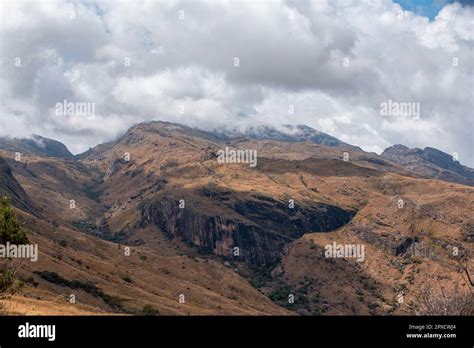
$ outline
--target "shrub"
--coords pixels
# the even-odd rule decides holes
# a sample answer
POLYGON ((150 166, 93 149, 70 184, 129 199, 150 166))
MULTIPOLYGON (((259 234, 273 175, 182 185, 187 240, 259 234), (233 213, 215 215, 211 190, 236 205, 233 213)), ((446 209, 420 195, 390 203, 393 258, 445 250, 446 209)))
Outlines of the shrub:
POLYGON ((142 309, 142 314, 148 316, 155 316, 159 314, 159 311, 152 307, 151 305, 147 304, 142 309))
MULTIPOLYGON (((11 205, 8 197, 5 196, 0 198, 0 244, 5 244, 8 242, 14 244, 24 244, 28 243, 25 230, 22 224, 18 221, 11 205)), ((16 267, 11 260, 5 260, 0 266, 0 299, 8 299, 17 291, 22 287, 22 283, 16 280, 15 274, 16 272, 16 267)))
POLYGON ((0 271, 0 293, 5 293, 9 291, 9 290, 13 288, 15 280, 14 276, 14 272, 10 269, 4 269, 0 271))
POLYGON ((10 201, 8 197, 2 197, 0 201, 0 243, 5 245, 8 241, 13 244, 24 244, 28 243, 25 230, 24 230, 23 226, 17 219, 10 204, 10 201))
POLYGON ((102 289, 99 288, 94 284, 90 282, 85 282, 78 280, 69 280, 62 277, 55 272, 43 271, 35 271, 34 273, 38 275, 45 280, 54 284, 67 287, 74 289, 82 290, 90 294, 95 297, 101 298, 104 302, 113 308, 120 310, 124 310, 121 299, 117 297, 104 293, 102 289))

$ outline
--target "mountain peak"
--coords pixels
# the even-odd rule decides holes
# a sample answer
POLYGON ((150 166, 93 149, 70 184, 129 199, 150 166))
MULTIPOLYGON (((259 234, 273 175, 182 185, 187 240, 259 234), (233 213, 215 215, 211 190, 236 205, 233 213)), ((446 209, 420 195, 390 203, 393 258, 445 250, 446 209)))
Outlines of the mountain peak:
POLYGON ((308 141, 320 145, 331 147, 345 148, 358 151, 362 151, 359 147, 348 144, 330 135, 326 134, 306 125, 295 125, 284 124, 279 126, 261 125, 255 126, 251 126, 242 131, 243 130, 220 128, 216 129, 214 133, 230 137, 245 136, 257 140, 271 140, 287 142, 301 142, 308 141))
POLYGON ((387 148, 383 152, 381 156, 408 167, 411 170, 419 174, 426 175, 440 179, 470 185, 474 184, 474 170, 463 165, 456 159, 452 156, 438 149, 430 147, 425 147, 424 149, 416 148, 409 148, 403 145, 398 144, 387 148))
POLYGON ((62 158, 72 158, 73 155, 64 144, 58 141, 47 138, 37 135, 33 135, 29 138, 5 138, 7 137, 0 138, 0 149, 4 150, 42 156, 62 158))

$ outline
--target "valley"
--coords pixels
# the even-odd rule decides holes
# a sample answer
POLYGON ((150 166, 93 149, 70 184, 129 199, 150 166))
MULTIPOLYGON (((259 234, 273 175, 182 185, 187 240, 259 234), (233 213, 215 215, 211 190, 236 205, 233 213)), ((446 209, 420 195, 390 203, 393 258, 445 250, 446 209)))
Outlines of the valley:
POLYGON ((9 196, 21 221, 25 222, 31 240, 39 246, 38 262, 21 262, 18 273, 25 283, 22 291, 2 306, 13 314, 223 315, 396 315, 411 314, 423 309, 421 298, 426 287, 472 297, 472 290, 466 282, 458 261, 462 256, 468 270, 472 272, 474 187, 470 185, 471 168, 429 161, 433 157, 426 156, 420 161, 410 152, 408 161, 391 154, 386 157, 367 152, 309 128, 299 127, 299 137, 267 129, 237 135, 231 132, 207 132, 177 124, 151 122, 136 125, 115 141, 99 145, 75 157, 52 140, 37 150, 34 144, 11 140, 0 140, 0 194, 9 196), (245 163, 218 163, 218 153, 228 148, 255 151, 258 156, 255 167, 245 163), (364 250, 364 261, 348 257, 325 257, 325 247, 334 243, 353 245, 364 250), (22 152, 21 161, 15 161, 15 152, 22 152))

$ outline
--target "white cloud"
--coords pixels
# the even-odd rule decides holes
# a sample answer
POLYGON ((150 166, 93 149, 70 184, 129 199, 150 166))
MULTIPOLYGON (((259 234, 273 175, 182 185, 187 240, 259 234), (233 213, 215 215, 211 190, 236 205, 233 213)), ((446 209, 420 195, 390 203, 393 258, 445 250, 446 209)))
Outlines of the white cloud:
POLYGON ((3 1, 0 5, 2 24, 0 31, 0 51, 2 99, 0 114, 0 135, 23 135, 35 133, 64 141, 76 153, 100 142, 110 140, 137 122, 156 119, 173 121, 211 129, 223 123, 239 127, 259 123, 273 124, 296 123, 307 124, 369 151, 379 151, 395 142, 420 147, 433 146, 449 153, 457 152, 462 162, 474 166, 473 113, 474 9, 457 3, 445 6, 434 21, 405 11, 389 0, 371 1, 334 0, 308 1, 275 0, 265 1, 102 1, 93 2, 52 0, 48 1, 3 1), (57 117, 51 111, 55 104, 63 100, 95 102, 97 114, 95 119, 57 117), (420 119, 385 118, 380 115, 380 104, 389 99, 401 102, 419 102, 422 110, 420 119), (16 57, 21 58, 21 68, 14 65, 16 57), (240 67, 234 67, 234 57, 239 57, 240 67), (288 113, 288 105, 294 105, 295 114, 288 113), (184 105, 184 115, 178 111, 184 105), (348 66, 342 65, 347 57, 348 66))

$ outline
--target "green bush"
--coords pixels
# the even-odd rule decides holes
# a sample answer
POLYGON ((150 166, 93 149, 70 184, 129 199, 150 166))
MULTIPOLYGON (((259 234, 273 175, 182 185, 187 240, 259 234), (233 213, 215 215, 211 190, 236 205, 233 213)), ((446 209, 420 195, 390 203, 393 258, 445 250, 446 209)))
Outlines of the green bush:
POLYGON ((150 305, 148 304, 142 308, 142 314, 148 316, 155 316, 159 314, 158 310, 157 310, 150 305))
POLYGON ((24 244, 29 243, 25 231, 22 224, 18 221, 15 215, 11 206, 9 198, 5 196, 1 198, 0 203, 0 244, 5 244, 9 242, 13 244, 24 244))
POLYGON ((120 298, 104 293, 102 289, 99 288, 94 284, 90 282, 85 282, 78 280, 69 280, 62 277, 55 272, 45 271, 35 271, 34 273, 38 275, 43 279, 54 284, 67 287, 74 289, 82 290, 90 294, 95 297, 101 298, 104 302, 110 306, 115 309, 122 310, 124 309, 121 302, 122 301, 120 298))
POLYGON ((14 285, 15 281, 14 272, 10 269, 2 269, 4 270, 0 270, 0 293, 4 293, 9 291, 14 285))
MULTIPOLYGON (((18 221, 11 205, 8 197, 5 196, 0 198, 0 244, 12 243, 13 244, 24 244, 28 243, 25 230, 22 224, 18 221)), ((9 260, 4 260, 0 266, 0 298, 8 298, 14 294, 17 290, 21 288, 22 283, 17 281, 15 276, 16 268, 14 264, 9 260)))

